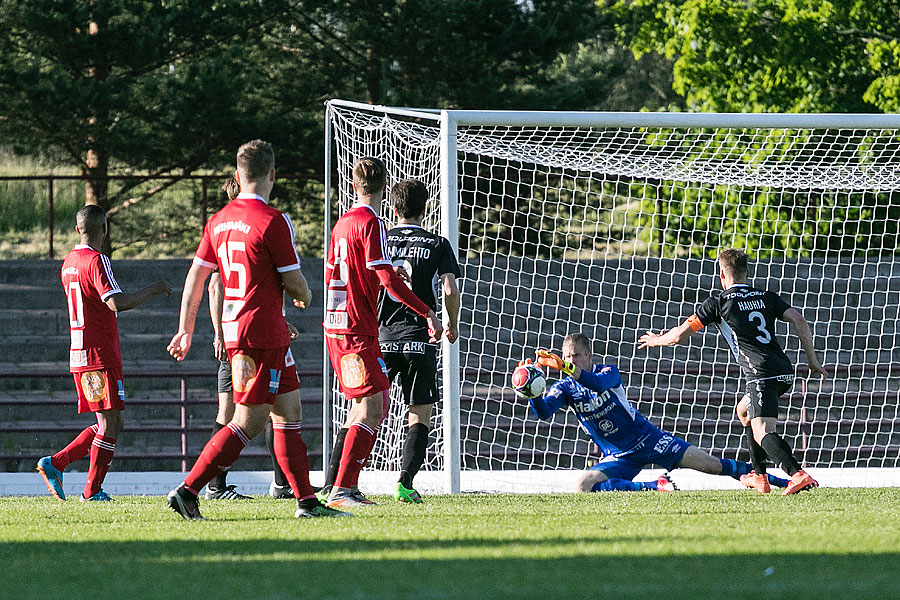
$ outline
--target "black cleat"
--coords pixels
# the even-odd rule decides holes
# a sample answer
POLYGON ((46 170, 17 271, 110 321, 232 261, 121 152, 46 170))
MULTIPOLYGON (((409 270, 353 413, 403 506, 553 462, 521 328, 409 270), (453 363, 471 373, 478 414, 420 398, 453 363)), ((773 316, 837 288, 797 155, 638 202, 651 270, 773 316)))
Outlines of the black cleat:
POLYGON ((167 495, 167 503, 169 507, 186 520, 205 520, 199 510, 199 504, 197 496, 187 491, 182 484, 167 495))
POLYGON ((349 517, 353 514, 327 507, 316 499, 310 499, 308 500, 298 500, 298 508, 295 513, 295 518, 342 517, 349 517))

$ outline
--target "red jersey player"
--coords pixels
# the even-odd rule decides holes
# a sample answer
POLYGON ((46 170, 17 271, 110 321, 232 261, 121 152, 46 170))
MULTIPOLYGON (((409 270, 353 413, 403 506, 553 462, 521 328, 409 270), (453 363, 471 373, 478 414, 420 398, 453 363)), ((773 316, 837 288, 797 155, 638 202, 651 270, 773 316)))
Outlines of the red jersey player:
POLYGON ((262 431, 271 413, 274 430, 274 451, 298 502, 296 517, 344 516, 348 514, 324 507, 316 498, 310 485, 307 450, 301 436, 299 382, 289 346, 289 332, 282 310, 283 293, 287 291, 298 307, 305 308, 310 302, 309 288, 302 274, 294 245, 294 230, 290 217, 266 204, 275 181, 274 156, 271 144, 255 139, 238 149, 236 177, 242 192, 212 217, 207 224, 185 283, 178 331, 168 346, 169 353, 178 360, 183 360, 190 348, 196 317, 206 278, 218 267, 224 287, 222 333, 231 364, 234 415, 228 425, 217 432, 206 445, 182 484, 168 494, 167 504, 184 519, 202 519, 196 494, 215 476, 232 464, 249 441, 262 431))
POLYGON ((137 307, 155 294, 170 294, 171 288, 167 281, 160 280, 133 293, 123 293, 114 277, 109 259, 99 251, 108 231, 105 212, 97 205, 87 205, 76 213, 76 230, 80 236, 80 243, 64 259, 61 271, 61 280, 67 299, 71 331, 70 371, 73 375, 78 401, 77 413, 92 412, 96 414, 97 424, 87 427, 68 445, 55 455, 41 458, 36 466, 52 494, 60 500, 65 500, 63 485, 63 470, 72 462, 90 454, 89 470, 81 501, 107 501, 111 499, 101 487, 114 454, 117 437, 123 428, 124 389, 116 313, 137 307))
POLYGON ((332 231, 326 266, 325 283, 327 291, 324 327, 328 352, 342 392, 352 403, 345 423, 336 441, 335 448, 342 448, 336 480, 326 501, 327 506, 359 506, 373 503, 356 489, 359 474, 374 445, 378 427, 385 411, 390 384, 378 342, 377 301, 382 286, 396 298, 426 319, 431 342, 441 337, 442 326, 434 311, 421 301, 394 271, 387 249, 386 232, 374 207, 380 206, 386 183, 386 168, 377 158, 366 157, 358 160, 353 168, 353 185, 357 201, 337 222, 332 231))

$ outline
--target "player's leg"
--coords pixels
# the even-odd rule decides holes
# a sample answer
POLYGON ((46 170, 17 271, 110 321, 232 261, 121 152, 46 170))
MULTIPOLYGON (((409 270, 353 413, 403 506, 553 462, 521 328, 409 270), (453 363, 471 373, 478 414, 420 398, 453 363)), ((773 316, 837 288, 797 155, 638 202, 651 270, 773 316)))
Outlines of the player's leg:
POLYGON ((124 425, 124 418, 121 410, 115 409, 97 411, 98 430, 91 443, 90 455, 88 472, 85 486, 81 496, 81 501, 103 501, 110 500, 109 496, 102 490, 102 485, 114 455, 116 441, 124 425))
MULTIPOLYGON (((710 474, 728 476, 745 484, 748 475, 752 478, 751 472, 753 471, 752 465, 743 461, 717 458, 691 444, 684 453, 679 467, 710 474)), ((769 474, 763 474, 769 483, 783 487, 787 486, 787 481, 769 474)))
POLYGON ((273 480, 270 485, 269 491, 270 496, 276 499, 294 498, 293 491, 285 474, 278 463, 274 447, 274 431, 271 416, 265 427, 265 437, 266 447, 271 459, 273 468, 273 480))
POLYGON ((413 479, 425 462, 433 405, 438 401, 436 348, 430 345, 422 344, 422 352, 407 352, 402 355, 404 367, 400 370, 400 381, 405 403, 409 406, 408 421, 408 428, 402 451, 401 468, 397 489, 394 495, 396 501, 410 503, 422 503, 421 495, 413 488, 413 479))
MULTIPOLYGON (((233 391, 231 376, 230 361, 220 361, 217 377, 217 386, 218 408, 212 432, 212 437, 232 420, 234 414, 233 391)), ((227 478, 228 468, 217 474, 207 485, 206 499, 252 499, 237 492, 234 486, 227 485, 227 478)))
POLYGON ((751 393, 748 408, 754 438, 770 457, 779 464, 784 471, 790 475, 790 481, 782 494, 787 495, 818 486, 817 482, 803 470, 786 441, 776 431, 779 396, 790 388, 790 384, 772 379, 750 382, 758 390, 755 395, 751 393))
POLYGON ((609 456, 602 459, 596 464, 582 474, 576 482, 575 487, 575 493, 615 491, 644 491, 649 490, 672 491, 676 489, 666 474, 654 481, 646 482, 636 482, 632 480, 640 472, 642 465, 635 464, 627 460, 609 456))

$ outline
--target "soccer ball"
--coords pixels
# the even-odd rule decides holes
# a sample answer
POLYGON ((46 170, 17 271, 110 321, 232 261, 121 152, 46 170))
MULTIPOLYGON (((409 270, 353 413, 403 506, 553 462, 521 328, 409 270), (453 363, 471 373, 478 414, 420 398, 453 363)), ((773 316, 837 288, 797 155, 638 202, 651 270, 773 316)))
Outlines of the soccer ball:
POLYGON ((542 396, 547 386, 547 381, 542 371, 536 366, 532 364, 527 364, 516 367, 512 375, 512 385, 517 396, 527 399, 532 399, 542 396))

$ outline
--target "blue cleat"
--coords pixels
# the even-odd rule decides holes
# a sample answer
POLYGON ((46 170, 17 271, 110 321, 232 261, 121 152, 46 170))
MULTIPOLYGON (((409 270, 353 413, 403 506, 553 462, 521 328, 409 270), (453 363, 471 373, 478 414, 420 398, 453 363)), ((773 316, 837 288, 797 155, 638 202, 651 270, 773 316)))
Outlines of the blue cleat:
POLYGON ((41 475, 51 494, 60 501, 64 501, 66 498, 63 486, 63 472, 54 467, 50 455, 40 459, 37 463, 37 470, 41 475))
POLYGON ((86 498, 82 495, 80 495, 80 502, 91 502, 95 501, 106 502, 113 500, 107 493, 101 490, 88 498, 86 498))

